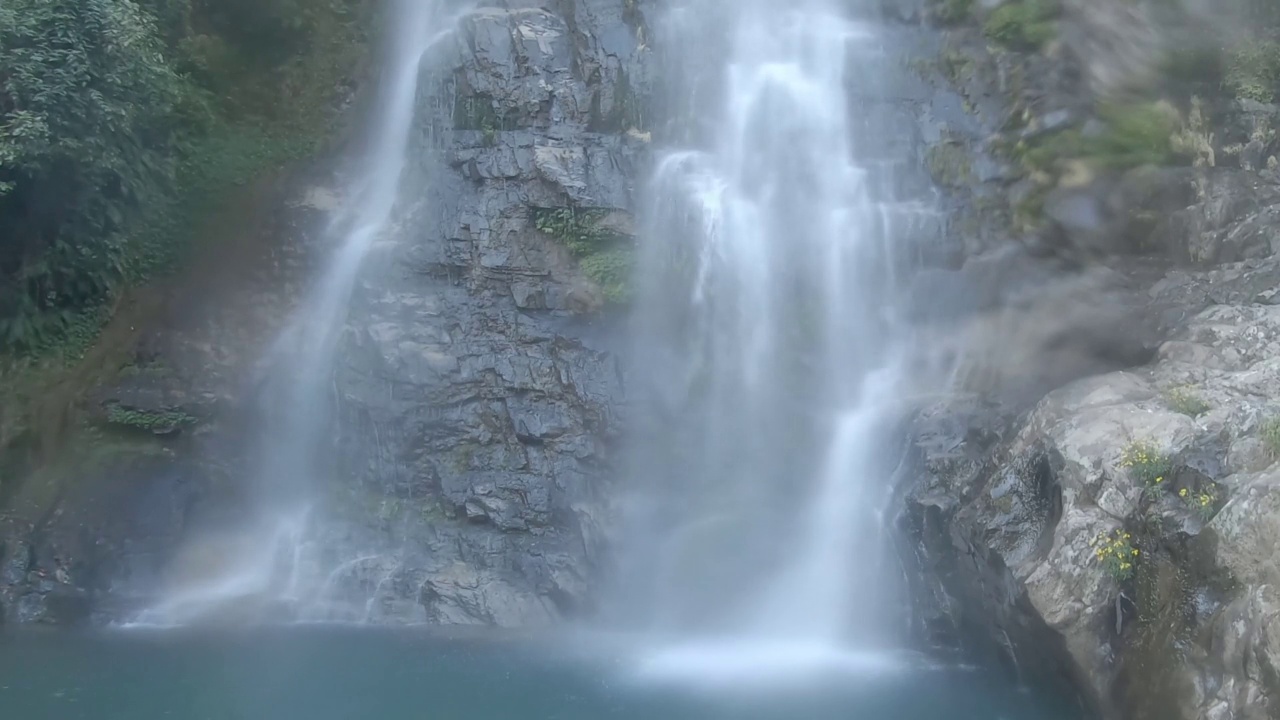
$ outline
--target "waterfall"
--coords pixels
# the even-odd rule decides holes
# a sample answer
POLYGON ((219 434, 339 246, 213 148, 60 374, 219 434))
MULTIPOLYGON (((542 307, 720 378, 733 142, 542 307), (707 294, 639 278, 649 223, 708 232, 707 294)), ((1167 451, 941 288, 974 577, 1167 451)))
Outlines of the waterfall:
POLYGON ((241 526, 192 537, 172 563, 176 569, 157 605, 143 613, 140 623, 184 624, 212 619, 253 619, 277 612, 290 616, 307 615, 307 608, 322 602, 329 571, 311 552, 321 523, 318 499, 328 460, 327 448, 333 415, 332 376, 334 356, 347 319, 347 306, 366 255, 393 219, 418 102, 419 76, 427 51, 454 35, 458 17, 446 12, 446 0, 393 0, 389 5, 391 28, 379 93, 362 161, 328 230, 336 245, 323 273, 264 360, 269 372, 263 383, 264 420, 250 515, 241 526))
POLYGON ((885 516, 891 500, 909 335, 895 310, 914 229, 936 217, 928 184, 903 182, 915 168, 887 114, 894 88, 881 85, 900 61, 887 52, 874 10, 854 15, 826 0, 702 0, 671 10, 668 42, 678 47, 672 76, 689 78, 672 92, 693 127, 657 161, 641 268, 636 348, 645 404, 632 451, 632 498, 622 580, 633 616, 646 618, 645 632, 663 639, 648 668, 680 675, 822 665, 866 667, 868 659, 896 644, 894 571, 887 560, 885 516))

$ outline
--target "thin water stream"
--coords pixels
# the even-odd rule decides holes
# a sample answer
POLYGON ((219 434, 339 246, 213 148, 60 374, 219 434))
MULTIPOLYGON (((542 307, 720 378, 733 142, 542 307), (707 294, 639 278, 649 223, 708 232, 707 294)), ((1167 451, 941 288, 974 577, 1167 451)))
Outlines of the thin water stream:
MULTIPOLYGON (((432 50, 453 39, 461 16, 460 3, 447 0, 393 0, 388 10, 391 26, 378 102, 368 133, 368 149, 328 229, 336 243, 328 265, 290 325, 277 340, 269 354, 257 474, 252 484, 254 510, 242 525, 195 536, 178 554, 170 584, 158 603, 135 620, 141 624, 182 625, 209 620, 256 621, 274 618, 361 619, 360 608, 334 608, 327 601, 328 579, 335 569, 316 559, 316 525, 326 522, 320 501, 329 468, 328 442, 333 418, 332 374, 334 357, 356 279, 371 248, 393 220, 415 119, 422 68, 432 50)), ((353 554, 340 547, 338 557, 353 554)))

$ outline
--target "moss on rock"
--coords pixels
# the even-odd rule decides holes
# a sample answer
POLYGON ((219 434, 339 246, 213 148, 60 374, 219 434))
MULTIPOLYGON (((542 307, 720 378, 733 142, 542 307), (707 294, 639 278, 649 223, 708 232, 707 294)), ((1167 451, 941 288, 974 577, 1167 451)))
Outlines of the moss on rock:
POLYGON ((975 0, 931 0, 930 7, 931 13, 934 19, 941 24, 950 25, 961 24, 972 18, 975 4, 975 0))
POLYGON ((580 269, 585 277, 597 285, 607 300, 613 303, 624 303, 630 298, 632 273, 634 264, 634 238, 609 226, 606 221, 614 211, 598 208, 537 208, 534 212, 535 228, 560 242, 578 261, 580 269))
POLYGON ((928 148, 926 152, 926 163, 931 176, 937 183, 946 187, 963 187, 969 183, 971 175, 971 164, 968 152, 959 144, 948 140, 928 148))
POLYGON ((1055 20, 1061 10, 1055 0, 1013 0, 993 10, 984 23, 984 33, 990 40, 1007 49, 1022 51, 1034 51, 1040 49, 1056 35, 1055 20))
POLYGON ((143 431, 158 435, 170 434, 195 423, 196 418, 178 409, 165 409, 151 410, 127 407, 119 404, 113 404, 107 407, 106 420, 108 424, 122 428, 143 431))

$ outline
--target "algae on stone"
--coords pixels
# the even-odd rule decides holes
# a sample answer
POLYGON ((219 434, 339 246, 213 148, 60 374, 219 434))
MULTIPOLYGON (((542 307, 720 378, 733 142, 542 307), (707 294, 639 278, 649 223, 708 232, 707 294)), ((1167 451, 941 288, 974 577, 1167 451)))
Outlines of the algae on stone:
POLYGON ((926 162, 931 176, 938 184, 948 187, 963 187, 969 183, 971 175, 971 163, 967 152, 962 146, 955 142, 946 141, 929 147, 926 153, 926 162))
POLYGON ((630 281, 634 262, 634 238, 607 225, 606 220, 613 211, 597 208, 537 208, 534 212, 535 228, 559 241, 577 259, 583 275, 597 285, 608 301, 615 303, 627 302, 631 293, 630 281))
POLYGON ((1013 0, 1002 5, 991 12, 984 24, 984 32, 990 40, 1008 49, 1022 51, 1034 51, 1040 49, 1056 35, 1055 20, 1061 8, 1052 0, 1013 0))

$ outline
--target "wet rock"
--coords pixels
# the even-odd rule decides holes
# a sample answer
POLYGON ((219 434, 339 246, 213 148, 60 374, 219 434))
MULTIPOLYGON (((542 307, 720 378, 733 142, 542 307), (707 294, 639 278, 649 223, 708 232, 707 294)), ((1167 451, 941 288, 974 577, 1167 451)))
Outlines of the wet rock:
POLYGON ((1162 238, 1166 248, 1175 259, 1196 265, 1205 266, 1271 256, 1277 237, 1273 227, 1280 216, 1280 187, 1256 174, 1237 170, 1221 169, 1203 175, 1196 180, 1196 201, 1190 206, 1171 214, 1157 225, 1153 236, 1162 238))
POLYGON ((399 564, 378 595, 379 621, 394 622, 396 612, 424 612, 431 623, 539 625, 586 605, 601 531, 583 524, 605 514, 612 450, 625 395, 608 316, 596 315, 605 302, 600 288, 582 273, 567 241, 537 223, 545 210, 589 211, 593 236, 633 236, 634 183, 648 149, 634 108, 648 81, 647 55, 637 23, 647 7, 624 0, 581 0, 538 9, 516 1, 485 8, 463 23, 464 41, 451 65, 427 80, 441 96, 460 97, 459 110, 444 118, 435 103, 422 102, 417 123, 445 129, 443 146, 416 146, 424 175, 407 179, 407 194, 426 193, 422 211, 411 211, 396 236, 377 252, 352 299, 354 324, 346 331, 336 383, 340 415, 340 451, 354 486, 415 508, 403 522, 383 523, 376 512, 352 519, 360 536, 371 530, 390 534, 378 541, 399 564))
MULTIPOLYGON (((1140 715, 1156 712, 1194 718, 1227 711, 1238 717, 1265 717, 1275 689, 1248 667, 1254 657, 1268 664, 1274 651, 1265 639, 1276 609, 1271 593, 1280 508, 1273 507, 1274 457, 1261 446, 1260 427, 1279 410, 1269 399, 1280 390, 1280 368, 1272 360, 1280 350, 1280 316, 1272 306, 1213 306, 1184 321, 1150 367, 1087 378, 1050 393, 1017 425, 1017 435, 992 447, 996 459, 965 475, 950 494, 963 498, 935 521, 960 537, 976 537, 999 558, 997 576, 984 583, 1015 582, 1025 590, 1028 612, 1062 637, 1073 660, 1101 697, 1115 695, 1119 708, 1140 715), (1136 581, 1111 576, 1094 556, 1097 536, 1129 532, 1140 555, 1136 581), (1189 650, 1175 654, 1145 628, 1164 627, 1189 650), (1190 537, 1215 549, 1210 555, 1180 549, 1190 537), (1147 625, 1129 616, 1132 602, 1147 613, 1147 625), (1192 622, 1172 608, 1202 607, 1192 622), (1180 689, 1151 694, 1167 680, 1180 689), (1137 446, 1157 460, 1134 460, 1137 446), (1147 462, 1160 469, 1148 477, 1140 466, 1147 462), (1185 693, 1195 677, 1202 692, 1185 693), (1192 630, 1213 627, 1213 637, 1192 630)), ((993 602, 964 580, 942 580, 958 596, 976 602, 993 602)), ((928 508, 930 494, 922 489, 914 502, 928 508)))

